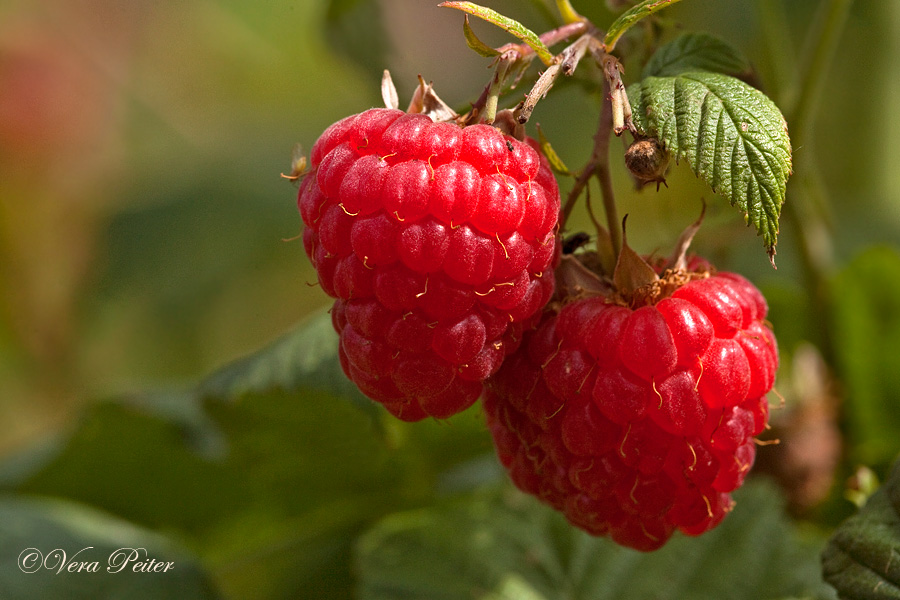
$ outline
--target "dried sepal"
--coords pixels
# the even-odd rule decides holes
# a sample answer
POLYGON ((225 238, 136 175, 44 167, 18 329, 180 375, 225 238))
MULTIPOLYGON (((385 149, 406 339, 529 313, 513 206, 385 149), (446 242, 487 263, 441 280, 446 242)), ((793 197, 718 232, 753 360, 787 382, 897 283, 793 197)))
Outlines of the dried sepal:
POLYGON ((389 70, 385 69, 383 73, 381 84, 381 94, 385 107, 391 109, 399 109, 399 97, 396 87, 393 82, 389 70))
POLYGON ((586 262, 590 263, 592 258, 597 256, 593 253, 585 253, 579 255, 565 254, 561 257, 559 265, 555 271, 556 289, 556 295, 565 303, 592 296, 610 296, 616 291, 608 282, 597 275, 586 262))
POLYGON ((679 237, 672 255, 668 263, 674 270, 687 270, 688 265, 687 254, 689 248, 695 235, 699 229, 705 216, 706 204, 703 200, 700 217, 684 230, 679 237))
POLYGON ((627 216, 623 219, 622 230, 622 247, 620 251, 613 276, 613 280, 617 291, 624 297, 630 297, 635 291, 659 281, 659 277, 653 267, 630 247, 627 241, 625 224, 627 216))
POLYGON ((419 84, 414 93, 406 113, 424 114, 436 122, 454 121, 460 116, 437 95, 433 88, 433 82, 426 83, 424 79, 419 74, 418 78, 419 84))

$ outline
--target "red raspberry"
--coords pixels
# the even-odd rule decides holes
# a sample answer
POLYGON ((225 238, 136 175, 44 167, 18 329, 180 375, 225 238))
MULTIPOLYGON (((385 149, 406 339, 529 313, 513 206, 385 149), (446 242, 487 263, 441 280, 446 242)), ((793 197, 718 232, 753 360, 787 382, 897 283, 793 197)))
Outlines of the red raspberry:
POLYGON ((758 290, 742 276, 728 273, 713 275, 681 272, 681 278, 659 297, 643 297, 631 304, 598 296, 571 302, 556 313, 548 311, 538 329, 527 335, 521 347, 488 382, 484 405, 499 458, 517 486, 563 512, 571 523, 595 535, 607 535, 620 544, 645 551, 661 547, 676 529, 693 536, 715 527, 732 507, 730 492, 741 485, 755 458, 754 437, 764 430, 768 416, 767 392, 772 388, 778 361, 776 339, 765 323, 767 304, 758 290))
POLYGON ((322 289, 337 299, 332 312, 334 326, 340 335, 340 359, 345 373, 367 396, 379 402, 398 418, 411 422, 430 416, 444 419, 470 406, 481 394, 483 382, 519 344, 523 329, 534 324, 553 291, 551 264, 555 257, 555 230, 560 206, 556 181, 532 139, 525 144, 487 125, 458 126, 452 123, 436 123, 428 116, 389 109, 373 109, 344 119, 329 127, 311 149, 311 171, 302 183, 298 203, 305 228, 303 236, 306 252, 315 266, 322 289))

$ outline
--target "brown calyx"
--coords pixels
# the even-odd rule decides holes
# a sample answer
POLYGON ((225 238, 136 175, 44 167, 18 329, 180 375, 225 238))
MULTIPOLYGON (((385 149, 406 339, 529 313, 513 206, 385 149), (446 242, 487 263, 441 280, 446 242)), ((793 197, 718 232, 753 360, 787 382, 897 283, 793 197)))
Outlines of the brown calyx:
POLYGON ((589 251, 576 254, 564 255, 556 272, 557 290, 555 300, 557 310, 568 303, 591 297, 602 296, 610 302, 633 309, 654 304, 672 295, 676 290, 692 281, 709 277, 713 274, 708 268, 692 271, 685 268, 665 268, 665 263, 654 268, 646 259, 637 255, 620 260, 616 270, 618 277, 603 276, 599 255, 595 252, 589 251))

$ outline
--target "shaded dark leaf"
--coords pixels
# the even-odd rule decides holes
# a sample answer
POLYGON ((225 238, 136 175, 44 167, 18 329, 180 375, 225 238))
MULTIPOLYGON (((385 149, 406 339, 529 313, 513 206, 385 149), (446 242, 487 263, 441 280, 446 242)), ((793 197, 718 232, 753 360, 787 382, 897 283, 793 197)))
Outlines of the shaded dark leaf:
POLYGON ((736 495, 738 506, 720 527, 698 538, 676 537, 662 549, 648 555, 619 547, 605 539, 592 537, 569 525, 561 515, 509 488, 444 505, 388 517, 366 534, 358 545, 358 560, 361 576, 360 597, 366 600, 547 599, 685 600, 719 598, 755 600, 793 595, 821 598, 833 597, 819 579, 815 544, 800 539, 784 516, 775 490, 759 483, 749 484, 736 495))
POLYGON ((221 598, 197 559, 161 536, 74 503, 48 499, 0 497, 0 596, 6 600, 32 600, 40 598, 64 598, 68 600, 111 600, 125 598, 132 600, 167 600, 174 598, 189 600, 209 600, 221 598), (158 572, 141 572, 146 568, 157 568, 158 572), (86 563, 80 573, 78 563, 86 563))
POLYGON ((900 599, 900 523, 900 463, 898 463, 885 483, 868 501, 858 514, 844 522, 831 538, 822 554, 823 573, 825 578, 838 592, 840 598, 847 600, 879 600, 900 599))

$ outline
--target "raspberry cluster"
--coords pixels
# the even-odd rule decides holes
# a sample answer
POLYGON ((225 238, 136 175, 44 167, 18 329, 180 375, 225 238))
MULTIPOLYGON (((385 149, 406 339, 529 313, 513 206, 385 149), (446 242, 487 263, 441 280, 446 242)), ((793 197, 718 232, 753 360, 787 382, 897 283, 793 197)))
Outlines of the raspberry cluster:
MULTIPOLYGON (((573 525, 644 552, 661 547, 676 530, 695 536, 716 526, 732 507, 731 492, 741 485, 755 458, 755 438, 767 426, 769 393, 778 367, 777 343, 765 320, 768 308, 762 294, 739 274, 717 273, 703 260, 685 261, 685 253, 699 222, 684 232, 673 262, 651 265, 625 245, 613 277, 590 273, 591 253, 560 258, 557 236, 560 201, 557 185, 547 162, 532 139, 519 140, 485 124, 464 126, 394 109, 372 109, 334 123, 314 144, 298 198, 305 248, 325 292, 336 299, 332 311, 342 369, 361 391, 401 419, 446 418, 469 407, 481 396, 497 454, 517 486, 564 513, 573 525)), ((567 251, 576 251, 584 238, 576 236, 567 251)))
POLYGON ((324 291, 337 299, 332 310, 333 323, 340 336, 340 360, 345 373, 366 394, 402 420, 413 421, 429 417, 446 418, 470 406, 480 397, 485 379, 497 371, 506 356, 518 348, 523 331, 533 326, 553 292, 552 264, 556 256, 555 232, 560 204, 556 181, 533 140, 520 141, 484 124, 465 127, 394 109, 372 109, 341 120, 326 130, 311 149, 310 171, 301 184, 298 204, 305 227, 302 241, 324 291))
POLYGON ((764 429, 768 416, 767 392, 772 388, 778 363, 776 340, 765 322, 768 306, 759 291, 743 277, 728 273, 711 274, 704 271, 684 274, 661 296, 637 295, 629 302, 619 297, 594 297, 570 302, 557 311, 549 309, 540 325, 488 383, 484 406, 499 458, 518 487, 563 512, 571 523, 595 535, 609 536, 620 544, 648 552, 663 545, 676 529, 695 536, 717 525, 731 508, 730 493, 742 483, 755 458, 754 437, 764 429))

